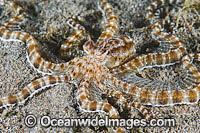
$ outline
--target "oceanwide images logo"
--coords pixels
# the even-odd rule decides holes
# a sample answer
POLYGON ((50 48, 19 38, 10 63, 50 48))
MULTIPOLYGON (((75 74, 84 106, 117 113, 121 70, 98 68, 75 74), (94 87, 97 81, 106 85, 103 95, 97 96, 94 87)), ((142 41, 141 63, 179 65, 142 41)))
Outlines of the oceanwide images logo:
MULTIPOLYGON (((77 126, 75 127, 82 126, 91 126, 95 127, 97 126, 104 127, 102 126, 109 127, 123 127, 127 129, 132 129, 133 127, 137 127, 141 126, 145 127, 147 126, 156 127, 168 127, 175 126, 175 119, 153 119, 150 121, 145 120, 147 119, 121 119, 123 118, 117 119, 112 119, 107 116, 104 117, 106 118, 101 118, 97 117, 93 118, 59 118, 59 119, 48 117, 50 116, 42 116, 39 121, 39 124, 44 127, 72 127, 77 126)), ((30 128, 36 126, 37 122, 37 118, 34 115, 30 114, 32 115, 27 115, 24 121, 25 121, 26 126, 30 128)))
POLYGON ((131 129, 135 126, 145 126, 146 122, 146 120, 144 119, 141 120, 137 119, 109 119, 109 118, 107 115, 104 119, 102 118, 97 117, 89 119, 79 119, 81 118, 75 119, 69 119, 71 118, 63 119, 57 119, 53 118, 52 120, 49 116, 43 116, 40 120, 40 122, 41 126, 46 127, 52 126, 53 127, 64 127, 81 126, 91 126, 95 127, 97 126, 104 127, 102 126, 111 127, 124 127, 128 129, 131 129))

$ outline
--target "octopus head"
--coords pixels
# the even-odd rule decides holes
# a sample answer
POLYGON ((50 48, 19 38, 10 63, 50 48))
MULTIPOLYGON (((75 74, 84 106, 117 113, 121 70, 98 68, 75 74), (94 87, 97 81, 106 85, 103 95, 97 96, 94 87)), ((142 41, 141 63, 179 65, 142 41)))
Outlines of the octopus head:
POLYGON ((106 49, 103 45, 99 45, 99 47, 93 40, 92 41, 90 37, 88 37, 89 39, 84 43, 83 48, 86 53, 91 56, 93 56, 93 58, 95 58, 101 61, 102 62, 105 60, 109 52, 110 51, 106 49))

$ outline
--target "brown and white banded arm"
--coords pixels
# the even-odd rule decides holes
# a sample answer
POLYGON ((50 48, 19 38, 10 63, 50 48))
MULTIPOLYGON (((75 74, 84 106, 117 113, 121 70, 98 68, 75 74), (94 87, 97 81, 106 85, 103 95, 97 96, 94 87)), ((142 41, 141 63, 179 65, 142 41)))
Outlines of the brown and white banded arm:
POLYGON ((65 83, 71 80, 71 77, 67 75, 50 75, 52 76, 47 76, 37 79, 30 83, 25 87, 18 93, 14 95, 0 98, 0 108, 1 108, 12 105, 18 104, 22 104, 29 98, 33 96, 40 91, 48 87, 56 85, 56 84, 65 83))
POLYGON ((100 10, 102 11, 104 18, 106 22, 105 27, 104 25, 104 29, 102 33, 98 39, 97 44, 98 46, 103 45, 100 43, 103 43, 101 42, 109 38, 115 36, 113 35, 117 34, 118 30, 118 19, 116 15, 115 14, 114 10, 110 4, 104 0, 99 0, 99 5, 98 5, 100 10))
POLYGON ((27 50, 28 56, 27 58, 31 65, 37 70, 42 73, 48 74, 56 72, 61 72, 65 70, 68 65, 68 63, 64 63, 56 64, 49 61, 47 61, 41 56, 40 51, 38 45, 38 43, 35 38, 28 33, 17 31, 11 31, 7 29, 4 27, 0 27, 0 39, 4 40, 5 41, 20 41, 24 42, 27 46, 27 50))
POLYGON ((198 53, 194 54, 190 54, 186 55, 182 58, 182 67, 192 74, 196 83, 199 84, 200 82, 200 73, 198 69, 195 65, 194 63, 193 65, 193 60, 197 60, 199 61, 200 54, 198 53))
POLYGON ((158 22, 154 24, 152 28, 152 37, 156 39, 157 40, 165 41, 166 43, 172 45, 174 47, 184 46, 184 45, 179 38, 174 35, 173 34, 162 31, 162 27, 161 26, 158 22))
POLYGON ((175 25, 171 23, 173 22, 170 22, 170 19, 169 14, 173 14, 173 12, 178 12, 182 9, 180 8, 185 4, 183 3, 187 0, 156 0, 150 4, 151 5, 147 7, 146 11, 146 15, 147 19, 149 19, 153 24, 153 21, 160 21, 162 24, 160 25, 164 25, 166 23, 170 24, 171 25, 175 25), (176 7, 171 8, 167 5, 176 5, 176 7), (164 6, 165 9, 163 10, 161 10, 164 6), (159 9, 160 7, 161 9, 159 9), (166 12, 163 12, 164 11, 166 12), (161 19, 163 20, 160 20, 161 19))
POLYGON ((115 75, 131 72, 136 71, 136 72, 140 71, 145 68, 147 68, 158 67, 171 65, 181 61, 181 58, 185 55, 186 51, 186 49, 182 46, 178 48, 165 53, 151 53, 144 55, 138 56, 133 59, 125 64, 122 65, 118 67, 113 68, 110 72, 115 75))
POLYGON ((112 98, 112 97, 115 98, 114 103, 115 104, 119 106, 123 107, 123 109, 126 109, 131 111, 131 112, 135 111, 133 110, 136 109, 144 116, 146 120, 151 120, 153 118, 152 114, 149 113, 145 107, 141 104, 137 102, 127 102, 127 101, 123 96, 120 91, 113 90, 109 89, 106 90, 106 95, 112 98))
POLYGON ((13 2, 9 2, 8 0, 8 4, 13 7, 16 11, 18 16, 15 17, 11 19, 7 22, 3 24, 2 25, 0 28, 0 39, 4 40, 5 41, 19 41, 24 42, 27 46, 27 54, 28 52, 27 58, 30 63, 37 71, 41 73, 50 74, 54 72, 61 72, 66 69, 66 68, 68 65, 68 63, 63 63, 57 64, 47 61, 41 56, 40 51, 38 45, 38 43, 35 38, 28 33, 23 32, 19 31, 12 31, 7 29, 8 26, 11 25, 15 24, 24 19, 25 18, 25 14, 22 8, 15 3, 13 2))
MULTIPOLYGON (((111 68, 111 73, 116 74, 125 73, 123 72, 138 71, 146 67, 163 66, 169 65, 173 64, 178 61, 181 61, 182 56, 186 54, 186 50, 184 46, 184 45, 179 38, 174 35, 163 31, 162 28, 161 24, 158 22, 156 22, 152 27, 152 37, 156 39, 157 40, 165 41, 168 45, 173 45, 171 46, 175 49, 165 53, 150 53, 146 55, 139 56, 135 58, 127 63, 122 65, 123 66, 116 67, 112 69, 111 68)), ((161 4, 165 1, 159 0, 157 1, 152 3, 150 7, 148 7, 147 12, 147 17, 150 19, 152 19, 154 14, 153 13, 153 9, 151 8, 156 8, 156 6, 161 4)))
POLYGON ((7 1, 6 3, 5 1, 5 5, 7 2, 7 4, 15 9, 16 13, 16 17, 13 18, 6 22, 7 23, 5 23, 1 25, 5 27, 6 28, 7 28, 12 25, 17 25, 19 22, 24 20, 26 16, 24 10, 14 2, 7 1))
MULTIPOLYGON (((107 79, 112 82, 112 84, 118 88, 121 88, 124 93, 132 95, 132 97, 140 103, 145 105, 160 106, 166 106, 178 104, 192 104, 197 103, 200 98, 200 85, 198 85, 191 89, 192 88, 185 88, 181 90, 167 90, 169 91, 161 90, 153 90, 141 88, 132 85, 117 79, 111 75, 107 76, 107 79)), ((185 67, 195 75, 196 74, 196 70, 188 61, 186 66, 185 64, 185 67)), ((198 71, 198 76, 196 76, 199 80, 199 76, 200 74, 198 71)))
POLYGON ((60 53, 59 53, 61 57, 62 58, 66 59, 66 58, 70 59, 80 54, 82 54, 79 52, 82 52, 83 55, 83 51, 79 51, 81 50, 77 49, 81 47, 80 46, 83 42, 84 38, 85 39, 87 38, 84 36, 86 33, 85 28, 79 24, 74 21, 73 17, 72 17, 67 20, 67 24, 72 28, 74 29, 74 33, 70 35, 67 39, 64 44, 62 44, 60 49, 60 53))
MULTIPOLYGON (((77 98, 78 104, 79 102, 79 107, 82 108, 80 109, 85 111, 83 112, 104 112, 108 114, 109 118, 120 118, 118 111, 112 106, 108 103, 104 102, 93 101, 89 99, 89 93, 88 88, 90 83, 88 82, 90 81, 82 81, 79 86, 79 87, 76 98, 77 98)), ((118 133, 125 132, 123 128, 120 128, 114 127, 113 130, 118 133)))

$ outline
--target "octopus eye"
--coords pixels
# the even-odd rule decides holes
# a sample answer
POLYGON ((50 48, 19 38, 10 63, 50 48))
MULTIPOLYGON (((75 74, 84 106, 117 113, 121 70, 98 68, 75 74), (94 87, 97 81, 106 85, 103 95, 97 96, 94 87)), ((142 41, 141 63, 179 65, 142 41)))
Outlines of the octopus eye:
POLYGON ((108 54, 108 50, 104 50, 102 54, 107 55, 108 54))
POLYGON ((101 49, 100 52, 102 54, 107 54, 108 52, 108 50, 104 48, 105 49, 101 49))
POLYGON ((85 42, 83 46, 84 51, 88 54, 92 52, 90 51, 94 51, 95 48, 96 50, 95 43, 91 40, 89 40, 85 42))

